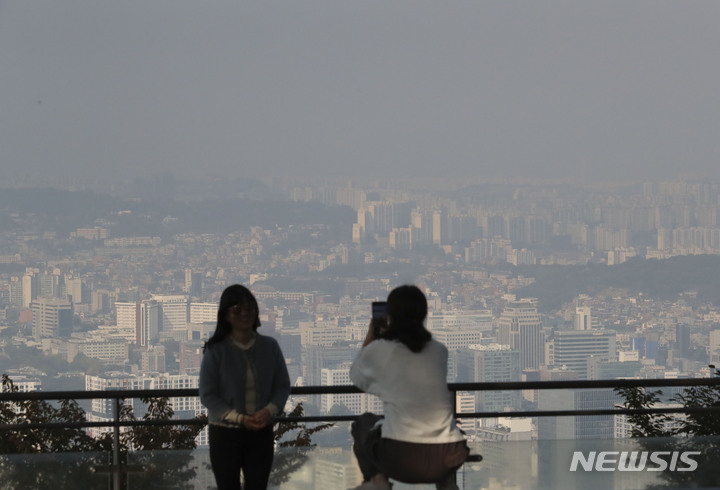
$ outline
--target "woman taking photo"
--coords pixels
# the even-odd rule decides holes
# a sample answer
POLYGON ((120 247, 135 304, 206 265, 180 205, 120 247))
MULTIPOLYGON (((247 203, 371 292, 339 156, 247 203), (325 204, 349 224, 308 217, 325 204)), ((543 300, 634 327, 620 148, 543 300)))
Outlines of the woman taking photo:
POLYGON ((463 464, 469 452, 463 435, 455 424, 450 392, 447 388, 447 366, 448 352, 445 346, 434 340, 424 324, 427 314, 427 302, 423 293, 415 286, 406 285, 394 289, 387 298, 387 328, 381 331, 381 338, 376 340, 372 321, 361 351, 350 369, 350 379, 361 390, 378 396, 383 402, 384 418, 368 413, 362 414, 352 427, 353 447, 365 482, 358 489, 390 488, 388 478, 407 483, 435 483, 438 489, 456 489, 455 472, 463 464))
POLYGON ((236 284, 226 288, 222 294, 218 310, 216 331, 204 346, 199 383, 200 400, 208 410, 210 459, 218 490, 241 490, 240 473, 244 474, 244 490, 261 490, 267 487, 274 454, 273 417, 283 408, 290 392, 290 382, 284 357, 276 340, 256 333, 260 324, 257 300, 247 288, 236 284))

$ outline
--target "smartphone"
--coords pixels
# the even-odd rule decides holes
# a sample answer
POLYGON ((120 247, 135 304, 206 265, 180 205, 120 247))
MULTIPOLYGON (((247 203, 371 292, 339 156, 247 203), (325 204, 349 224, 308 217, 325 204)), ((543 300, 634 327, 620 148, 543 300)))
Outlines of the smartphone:
POLYGON ((387 304, 383 301, 377 301, 372 303, 373 334, 375 338, 381 338, 381 329, 385 329, 387 327, 386 308, 387 304))

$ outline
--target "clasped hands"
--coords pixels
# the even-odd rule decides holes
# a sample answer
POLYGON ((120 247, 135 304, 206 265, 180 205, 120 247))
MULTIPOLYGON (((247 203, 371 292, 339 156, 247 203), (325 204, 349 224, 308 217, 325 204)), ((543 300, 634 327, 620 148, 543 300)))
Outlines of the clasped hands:
POLYGON ((264 408, 250 415, 241 414, 234 410, 233 410, 224 417, 229 422, 233 423, 251 430, 259 430, 265 428, 271 420, 271 414, 269 408, 264 408))

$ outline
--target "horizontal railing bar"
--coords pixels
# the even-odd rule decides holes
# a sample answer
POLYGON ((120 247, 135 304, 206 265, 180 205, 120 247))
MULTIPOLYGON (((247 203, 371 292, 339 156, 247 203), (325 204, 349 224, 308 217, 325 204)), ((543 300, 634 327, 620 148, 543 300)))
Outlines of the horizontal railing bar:
MULTIPOLYGON (((643 387, 648 388, 661 387, 720 386, 720 377, 708 378, 646 379, 594 380, 530 381, 473 383, 448 383, 448 389, 453 392, 464 391, 544 390, 559 389, 586 389, 643 387)), ((44 391, 22 392, 0 392, 0 401, 35 400, 95 399, 181 397, 197 397, 199 393, 197 388, 179 389, 110 390, 96 391, 44 391)), ((363 393, 358 388, 351 385, 323 386, 291 387, 291 395, 310 395, 363 393)))
MULTIPOLYGON (((621 408, 585 410, 550 410, 456 413, 455 417, 461 419, 495 418, 559 417, 564 416, 630 415, 649 414, 659 415, 664 414, 682 413, 686 414, 720 412, 720 405, 710 407, 672 407, 643 409, 621 408)), ((123 427, 146 426, 199 425, 204 425, 208 422, 203 419, 194 418, 188 419, 151 420, 121 421, 117 423, 110 421, 50 423, 0 424, 0 430, 64 429, 73 428, 102 427, 111 427, 117 425, 123 427)), ((289 422, 308 423, 319 422, 325 423, 340 422, 350 422, 356 420, 359 414, 328 416, 278 417, 274 420, 278 423, 289 422)))
POLYGON ((610 409, 574 410, 558 410, 524 411, 486 412, 460 413, 455 414, 456 418, 516 418, 539 417, 583 416, 602 415, 623 415, 656 414, 681 413, 703 413, 720 412, 720 406, 714 406, 712 407, 675 407, 643 409, 620 408, 610 409))

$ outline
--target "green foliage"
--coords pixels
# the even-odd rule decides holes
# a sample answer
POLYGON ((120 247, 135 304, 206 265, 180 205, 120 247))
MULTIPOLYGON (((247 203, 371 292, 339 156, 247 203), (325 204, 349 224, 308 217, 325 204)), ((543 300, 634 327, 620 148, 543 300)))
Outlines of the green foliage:
MULTIPOLYGON (((717 412, 688 413, 685 417, 675 417, 664 415, 633 414, 629 416, 629 421, 633 424, 632 438, 640 438, 640 445, 650 451, 697 451, 701 454, 696 459, 699 468, 693 472, 664 472, 660 474, 670 488, 720 488, 720 472, 717 468, 717 462, 720 458, 720 419, 717 412), (666 421, 673 421, 679 428, 671 429, 663 427, 666 421)), ((697 407, 720 407, 720 386, 699 386, 685 388, 682 393, 675 396, 673 400, 680 402, 684 408, 697 407)), ((615 390, 625 398, 625 408, 642 409, 652 408, 659 400, 660 391, 648 392, 641 388, 619 388, 615 390)))
MULTIPOLYGON (((196 438, 205 424, 201 425, 138 425, 121 435, 121 462, 135 466, 139 465, 143 470, 128 474, 128 483, 130 488, 142 488, 193 489, 192 481, 196 475, 196 467, 192 466, 193 460, 192 451, 196 446, 196 438)), ((167 397, 160 398, 141 398, 142 403, 147 404, 147 411, 141 420, 146 421, 172 419, 174 412, 167 397)), ((137 419, 127 404, 121 406, 121 421, 136 421, 137 419)), ((207 421, 204 415, 200 420, 207 421)))
MULTIPOLYGON (((3 489, 77 489, 79 482, 87 482, 87 487, 107 488, 108 475, 94 471, 108 465, 113 445, 112 434, 108 432, 97 438, 90 437, 83 428, 62 427, 46 429, 5 430, 0 441, 0 479, 3 489), (32 458, 20 457, 24 454, 33 454, 32 458)), ((190 489, 195 470, 191 451, 195 448, 195 439, 204 425, 199 425, 135 426, 120 435, 120 463, 142 467, 142 471, 128 474, 122 481, 130 488, 149 488, 190 489)), ((68 424, 86 421, 85 413, 75 400, 63 400, 56 406, 45 401, 21 400, 0 403, 0 424, 53 423, 68 424)), ((141 400, 149 406, 142 420, 170 420, 174 414, 167 398, 149 398, 141 400)), ((120 404, 120 421, 137 421, 129 404, 120 404)), ((2 376, 3 391, 18 392, 17 388, 6 374, 2 376)))
MULTIPOLYGON (((631 437, 635 438, 646 437, 666 437, 670 435, 664 428, 664 423, 669 420, 668 416, 662 415, 634 413, 628 416, 628 420, 633 425, 631 437)), ((653 407, 659 400, 659 395, 662 395, 662 391, 647 391, 643 388, 639 387, 628 387, 624 388, 616 388, 615 391, 625 399, 624 408, 639 410, 653 407)))
MULTIPOLYGON (((109 447, 106 440, 97 440, 87 435, 82 428, 54 428, 50 429, 4 430, 0 443, 0 479, 3 483, 3 489, 51 489, 55 490, 77 488, 77 482, 97 480, 92 467, 106 462, 109 447), (30 458, 20 456, 31 453, 51 453, 56 457, 30 458), (57 457, 57 453, 75 453, 78 457, 57 457)), ((85 413, 74 400, 65 400, 56 406, 44 401, 22 400, 23 401, 0 402, 0 423, 5 424, 40 423, 61 423, 65 424, 85 421, 85 413)), ((12 392, 18 391, 8 376, 2 375, 2 390, 12 392)))
MULTIPOLYGON (((107 488, 109 473, 102 470, 109 467, 113 445, 113 434, 108 432, 97 438, 90 437, 83 428, 62 427, 46 429, 4 430, 0 442, 0 480, 3 490, 43 489, 52 490, 77 489, 80 481, 87 488, 107 488)), ((120 433, 119 448, 121 465, 131 470, 121 478, 124 488, 191 489, 196 472, 192 451, 196 448, 196 438, 207 420, 205 416, 198 418, 203 423, 188 425, 138 425, 120 433)), ((299 422, 291 421, 277 424, 274 435, 278 450, 274 461, 271 484, 278 485, 289 481, 291 475, 304 465, 315 445, 311 436, 334 426, 326 423, 310 425, 299 422)), ((85 412, 75 400, 64 400, 55 405, 41 400, 0 401, 0 424, 47 423, 72 424, 86 421, 85 412)), ((174 412, 167 398, 140 398, 148 408, 141 421, 172 420, 174 412)), ((123 421, 138 421, 130 405, 120 402, 119 419, 123 421)), ((19 391, 7 375, 2 375, 2 391, 19 391)), ((298 418, 304 415, 303 404, 298 404, 289 414, 281 413, 283 417, 298 418)))
MULTIPOLYGON (((720 419, 719 412, 701 412, 697 413, 690 413, 682 422, 681 428, 678 432, 700 436, 720 436, 720 419)), ((675 398, 682 403, 684 407, 720 407, 720 387, 714 386, 700 386, 685 389, 682 393, 678 394, 675 398)))

